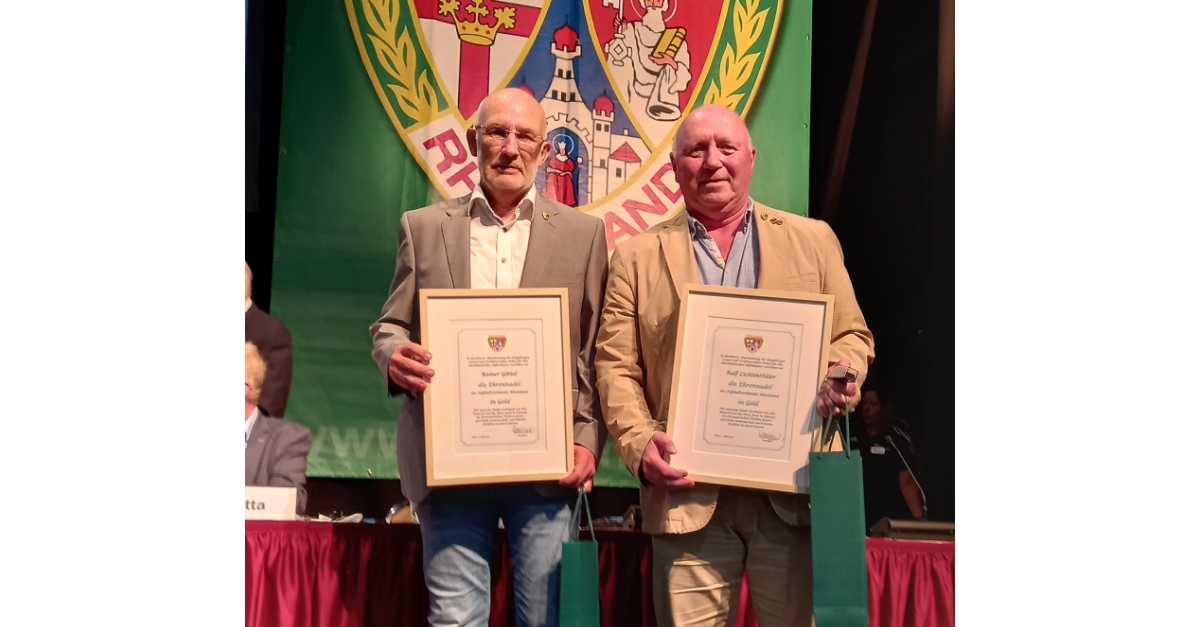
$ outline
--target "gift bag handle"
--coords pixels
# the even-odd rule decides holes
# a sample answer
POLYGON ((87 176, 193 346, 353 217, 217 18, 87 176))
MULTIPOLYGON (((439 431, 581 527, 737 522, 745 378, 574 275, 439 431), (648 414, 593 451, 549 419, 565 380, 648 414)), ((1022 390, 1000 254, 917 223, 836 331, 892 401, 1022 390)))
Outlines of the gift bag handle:
POLYGON ((568 531, 569 537, 573 540, 579 540, 580 530, 580 515, 586 510, 587 516, 588 528, 592 536, 591 541, 596 543, 594 528, 590 511, 590 506, 587 499, 585 490, 581 487, 578 492, 578 494, 568 531))
POLYGON ((849 433, 849 420, 848 399, 844 399, 842 415, 845 422, 845 426, 844 431, 842 421, 838 420, 836 416, 824 417, 822 423, 821 436, 815 452, 820 452, 827 445, 832 445, 832 436, 829 435, 829 429, 832 422, 838 434, 842 436, 843 451, 847 459, 850 459, 849 433))
POLYGON ((837 423, 838 429, 842 436, 843 446, 843 451, 847 459, 851 458, 850 451, 851 451, 849 435, 849 418, 848 399, 843 396, 842 416, 844 420, 837 423), (844 430, 842 422, 843 423, 844 421, 844 430))

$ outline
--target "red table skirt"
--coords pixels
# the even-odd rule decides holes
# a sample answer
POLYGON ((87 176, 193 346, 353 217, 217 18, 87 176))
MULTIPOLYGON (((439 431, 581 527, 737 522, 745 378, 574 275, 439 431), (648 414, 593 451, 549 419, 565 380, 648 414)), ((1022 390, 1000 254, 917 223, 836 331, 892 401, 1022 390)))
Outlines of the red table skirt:
POLYGON ((954 623, 954 543, 901 541, 877 538, 866 538, 866 551, 868 578, 868 606, 870 627, 935 626, 953 627, 954 623))
MULTIPOLYGON (((421 534, 417 525, 350 524, 246 521, 246 627, 422 627, 427 624, 428 594, 423 580, 421 534)), ((954 544, 905 542, 867 538, 870 627, 953 626, 954 544)), ((606 627, 656 627, 652 597, 650 537, 639 532, 599 531, 601 622, 606 627)), ((511 559, 503 533, 498 533, 493 555, 491 627, 515 627, 515 620, 509 578, 511 559)), ((743 586, 739 627, 755 626, 747 591, 743 586)))

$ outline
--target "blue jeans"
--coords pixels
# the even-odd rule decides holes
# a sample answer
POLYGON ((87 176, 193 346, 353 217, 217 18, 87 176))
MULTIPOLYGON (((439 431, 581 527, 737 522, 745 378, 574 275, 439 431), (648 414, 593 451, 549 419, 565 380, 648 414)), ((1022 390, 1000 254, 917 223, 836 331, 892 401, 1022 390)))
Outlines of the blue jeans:
POLYGON ((503 520, 513 560, 512 576, 517 627, 557 627, 561 549, 570 522, 572 499, 568 497, 547 498, 539 494, 529 485, 490 486, 434 489, 417 507, 423 543, 423 560, 425 580, 430 593, 430 624, 434 627, 487 627, 490 604, 490 562, 498 520, 503 520))

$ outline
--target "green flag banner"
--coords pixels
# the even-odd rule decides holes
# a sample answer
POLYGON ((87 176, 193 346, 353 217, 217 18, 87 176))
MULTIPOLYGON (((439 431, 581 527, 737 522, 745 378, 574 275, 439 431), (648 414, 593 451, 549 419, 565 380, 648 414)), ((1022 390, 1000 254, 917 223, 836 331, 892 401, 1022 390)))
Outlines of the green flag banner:
MULTIPOLYGON (((674 130, 692 108, 707 103, 721 103, 747 119, 758 152, 751 194, 763 203, 807 215, 811 34, 811 0, 728 0, 703 3, 655 0, 295 0, 287 8, 271 313, 287 324, 293 339, 294 374, 287 417, 311 428, 314 439, 307 466, 310 477, 397 478, 395 421, 401 399, 387 397, 383 377, 372 360, 368 327, 379 315, 394 269, 400 214, 441 199, 469 194, 479 178, 464 137, 484 96, 502 86, 526 89, 544 105, 552 154, 534 182, 543 194, 604 220, 610 247, 674 215, 682 201, 668 158, 674 130)), ((637 483, 612 450, 610 442, 600 463, 596 485, 636 487, 637 483)))

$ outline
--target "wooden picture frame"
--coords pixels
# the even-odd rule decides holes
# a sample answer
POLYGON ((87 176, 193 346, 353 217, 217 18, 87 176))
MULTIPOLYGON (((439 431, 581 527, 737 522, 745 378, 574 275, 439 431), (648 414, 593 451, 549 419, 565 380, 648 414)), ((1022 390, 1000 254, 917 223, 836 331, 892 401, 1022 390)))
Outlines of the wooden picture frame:
POLYGON ((558 480, 572 472, 574 461, 569 299, 567 288, 476 289, 422 289, 419 299, 422 343, 430 350, 435 375, 423 395, 424 408, 427 484, 431 487, 558 480))
POLYGON ((681 302, 667 431, 677 447, 670 465, 689 471, 688 477, 698 482, 795 493, 808 493, 808 457, 820 419, 814 402, 828 365, 834 299, 833 295, 685 284, 681 302))

